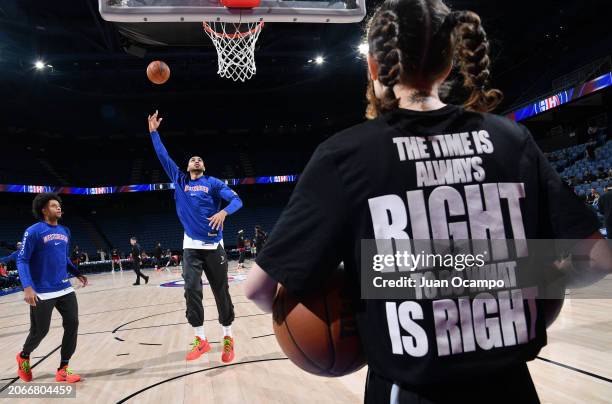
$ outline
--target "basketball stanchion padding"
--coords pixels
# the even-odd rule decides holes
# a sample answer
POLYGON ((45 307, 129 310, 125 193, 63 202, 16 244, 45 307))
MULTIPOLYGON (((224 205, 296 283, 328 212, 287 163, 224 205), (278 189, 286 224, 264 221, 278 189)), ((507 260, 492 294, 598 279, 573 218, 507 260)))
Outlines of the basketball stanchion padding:
POLYGON ((340 377, 354 372, 363 367, 366 363, 353 310, 353 302, 345 288, 344 276, 339 270, 327 285, 319 291, 305 296, 298 297, 291 295, 285 288, 280 287, 274 302, 273 317, 273 328, 278 342, 282 350, 295 365, 312 374, 329 377, 340 377))
POLYGON ((260 6, 261 2, 261 0, 221 0, 220 3, 225 7, 236 9, 249 9, 254 8, 260 6))

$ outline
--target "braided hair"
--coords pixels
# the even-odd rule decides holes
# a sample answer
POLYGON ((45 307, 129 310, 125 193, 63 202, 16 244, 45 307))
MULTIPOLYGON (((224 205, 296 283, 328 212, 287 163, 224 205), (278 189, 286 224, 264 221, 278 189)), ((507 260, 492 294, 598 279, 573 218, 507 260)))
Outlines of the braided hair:
MULTIPOLYGON (((374 57, 379 62, 379 80, 386 89, 376 108, 385 111, 394 109, 399 106, 399 101, 394 94, 393 87, 400 82, 402 74, 401 51, 399 47, 399 28, 398 17, 396 13, 390 10, 381 10, 378 14, 377 12, 371 21, 368 38, 372 42, 369 46, 374 57)), ((374 95, 373 87, 370 82, 370 96, 374 95)))
POLYGON ((471 92, 464 105, 468 109, 478 111, 489 111, 495 108, 501 101, 503 97, 501 91, 494 89, 486 89, 491 74, 490 69, 491 61, 489 55, 489 42, 479 17, 476 13, 469 11, 457 11, 449 15, 450 24, 455 27, 454 34, 457 39, 456 48, 456 62, 464 79, 463 87, 471 92))
POLYGON ((398 84, 406 84, 416 88, 419 93, 427 94, 431 89, 431 84, 449 69, 452 63, 459 69, 462 80, 462 86, 468 97, 463 104, 466 109, 481 112, 491 111, 502 101, 502 93, 495 89, 487 89, 490 73, 489 42, 478 15, 470 11, 452 11, 440 0, 387 0, 378 9, 369 21, 367 35, 370 54, 378 63, 378 80, 384 87, 384 91, 380 99, 375 95, 373 82, 370 81, 366 95, 369 104, 365 114, 369 119, 399 107, 399 101, 393 89, 398 84))

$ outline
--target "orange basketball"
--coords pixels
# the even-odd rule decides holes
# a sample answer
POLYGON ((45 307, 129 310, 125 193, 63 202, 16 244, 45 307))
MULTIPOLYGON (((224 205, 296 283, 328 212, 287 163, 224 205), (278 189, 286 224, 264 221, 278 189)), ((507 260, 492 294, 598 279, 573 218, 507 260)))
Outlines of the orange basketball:
POLYGON ((343 287, 343 276, 339 274, 320 292, 298 298, 290 294, 281 286, 274 303, 273 327, 277 340, 283 351, 292 362, 305 371, 320 376, 337 377, 349 374, 363 367, 366 362, 362 349, 355 318, 353 313, 351 300, 343 287))
POLYGON ((153 61, 148 65, 147 70, 147 76, 150 81, 155 84, 163 84, 169 79, 170 75, 170 70, 168 66, 165 62, 161 61, 153 61))

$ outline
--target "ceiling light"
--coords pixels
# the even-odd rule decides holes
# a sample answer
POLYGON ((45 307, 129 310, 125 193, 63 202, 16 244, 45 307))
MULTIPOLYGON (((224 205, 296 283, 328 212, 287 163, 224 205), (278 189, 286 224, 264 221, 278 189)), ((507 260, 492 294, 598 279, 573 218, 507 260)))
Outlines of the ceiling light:
POLYGON ((359 53, 365 56, 366 55, 369 53, 369 47, 368 43, 361 43, 360 45, 359 43, 358 49, 359 53))

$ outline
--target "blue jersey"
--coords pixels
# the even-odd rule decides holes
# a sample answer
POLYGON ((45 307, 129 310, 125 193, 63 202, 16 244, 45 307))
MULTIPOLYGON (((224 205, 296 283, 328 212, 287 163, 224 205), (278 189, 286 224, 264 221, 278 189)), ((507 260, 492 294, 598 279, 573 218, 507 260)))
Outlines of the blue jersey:
POLYGON ((53 226, 42 221, 29 227, 24 233, 22 246, 17 259, 17 266, 21 283, 23 288, 31 287, 38 293, 56 292, 71 286, 69 279, 69 272, 75 276, 79 274, 69 259, 69 248, 70 232, 66 227, 59 225, 53 226))
POLYGON ((159 133, 154 131, 151 136, 156 153, 166 173, 175 186, 175 192, 176 210, 185 232, 190 238, 208 243, 216 243, 222 240, 222 230, 214 230, 210 227, 208 218, 220 211, 222 200, 230 202, 224 209, 229 216, 242 207, 242 202, 236 192, 232 190, 222 181, 211 176, 205 175, 193 181, 188 174, 179 170, 175 162, 170 158, 166 149, 161 141, 159 133))
POLYGON ((2 263, 6 264, 12 261, 16 262, 19 252, 20 251, 16 251, 5 257, 0 257, 0 263, 2 263))

